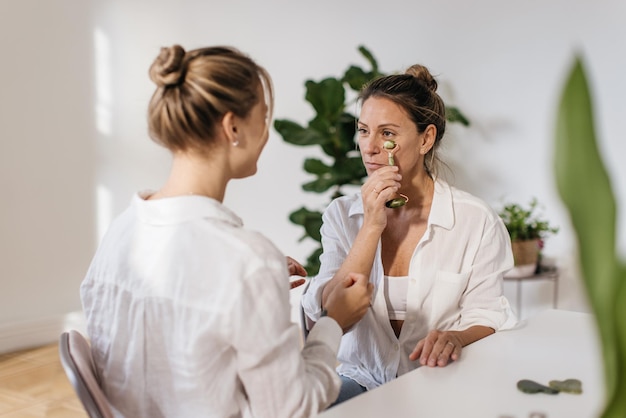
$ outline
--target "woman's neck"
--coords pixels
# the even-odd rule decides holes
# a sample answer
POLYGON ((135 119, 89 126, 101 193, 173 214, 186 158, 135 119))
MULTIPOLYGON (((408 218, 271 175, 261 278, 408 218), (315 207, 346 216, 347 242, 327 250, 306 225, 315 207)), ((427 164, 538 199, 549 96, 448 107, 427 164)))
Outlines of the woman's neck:
POLYGON ((169 197, 193 195, 205 196, 223 202, 227 184, 230 179, 226 174, 227 170, 221 159, 213 154, 210 158, 206 155, 186 152, 174 154, 172 165, 169 177, 165 184, 154 194, 149 198, 154 199, 169 197))
POLYGON ((413 179, 410 187, 401 188, 399 192, 409 196, 409 201, 406 206, 413 207, 422 207, 426 205, 430 206, 434 193, 434 180, 424 171, 423 171, 413 179))

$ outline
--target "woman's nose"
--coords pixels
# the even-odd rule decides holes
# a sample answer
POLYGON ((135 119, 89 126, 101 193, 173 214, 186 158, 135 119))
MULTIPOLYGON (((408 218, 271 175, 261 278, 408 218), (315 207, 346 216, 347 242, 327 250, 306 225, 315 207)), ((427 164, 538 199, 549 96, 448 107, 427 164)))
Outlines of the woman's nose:
POLYGON ((359 141, 359 146, 361 150, 362 153, 369 154, 375 154, 379 152, 380 152, 380 147, 377 143, 376 141, 368 139, 363 139, 359 141))

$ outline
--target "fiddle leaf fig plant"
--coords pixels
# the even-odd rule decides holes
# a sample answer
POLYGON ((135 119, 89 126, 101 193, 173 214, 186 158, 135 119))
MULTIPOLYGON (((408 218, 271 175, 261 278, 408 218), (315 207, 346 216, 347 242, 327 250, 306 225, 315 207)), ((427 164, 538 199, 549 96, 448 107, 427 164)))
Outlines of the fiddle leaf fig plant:
POLYGON ((616 249, 616 203, 612 190, 610 178, 603 163, 596 141, 591 96, 585 70, 581 58, 577 57, 571 69, 563 90, 558 109, 555 138, 554 164, 558 191, 569 213, 577 240, 583 279, 595 317, 601 341, 606 393, 602 418, 617 418, 626 417, 626 319, 626 266, 619 260, 616 249))
MULTIPOLYGON (((314 176, 313 180, 301 185, 304 191, 316 193, 325 193, 331 190, 331 200, 344 194, 342 188, 348 185, 361 186, 367 174, 354 142, 356 131, 356 117, 347 109, 355 102, 346 100, 346 92, 357 92, 371 80, 384 75, 379 69, 378 62, 366 47, 360 45, 358 49, 369 65, 369 71, 357 65, 350 65, 341 77, 329 77, 319 81, 309 80, 305 81, 305 99, 312 107, 317 114, 304 126, 289 119, 276 119, 273 126, 285 142, 297 146, 317 146, 326 156, 325 160, 312 157, 306 158, 303 164, 304 171, 314 176)), ((322 252, 320 229, 322 222, 322 211, 303 206, 288 215, 291 222, 304 228, 304 234, 300 240, 309 239, 316 241, 319 245, 306 260, 305 267, 311 277, 319 272, 319 257, 322 252)), ((446 109, 446 116, 449 121, 469 125, 467 118, 457 108, 451 107, 446 109)))

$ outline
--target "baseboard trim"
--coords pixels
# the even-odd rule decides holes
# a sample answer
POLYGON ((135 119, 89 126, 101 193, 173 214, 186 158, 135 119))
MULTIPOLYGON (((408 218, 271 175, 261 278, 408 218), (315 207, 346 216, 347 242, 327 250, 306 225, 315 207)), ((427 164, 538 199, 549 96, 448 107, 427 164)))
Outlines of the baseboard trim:
POLYGON ((86 322, 83 313, 79 311, 64 314, 34 320, 12 323, 0 324, 0 354, 50 344, 58 341, 61 333, 70 329, 75 329, 86 334, 86 322))

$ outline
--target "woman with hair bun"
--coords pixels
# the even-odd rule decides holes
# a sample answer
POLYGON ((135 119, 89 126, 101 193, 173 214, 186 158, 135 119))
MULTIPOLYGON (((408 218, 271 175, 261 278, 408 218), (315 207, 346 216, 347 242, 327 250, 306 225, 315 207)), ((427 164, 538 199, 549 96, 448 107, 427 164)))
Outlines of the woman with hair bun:
POLYGON ((331 293, 348 271, 364 274, 375 287, 372 307, 361 321, 343 337, 339 353, 338 371, 342 379, 342 388, 337 403, 376 387, 420 366, 442 367, 459 358, 463 347, 515 323, 509 304, 502 292, 503 274, 513 266, 509 235, 497 213, 481 200, 450 185, 437 175, 437 152, 445 131, 445 106, 437 91, 437 83, 425 66, 414 65, 403 74, 385 76, 372 81, 359 93, 361 108, 358 124, 358 144, 368 176, 358 195, 336 198, 323 214, 321 269, 302 298, 303 309, 311 320, 317 320, 331 293))
POLYGON ((245 229, 240 218, 222 203, 230 179, 249 177, 257 172, 257 161, 267 141, 273 106, 272 81, 265 70, 244 54, 230 47, 207 47, 186 52, 180 45, 163 48, 148 72, 157 86, 148 108, 148 125, 152 139, 172 152, 171 175, 159 190, 137 192, 128 208, 111 225, 95 255, 80 289, 96 370, 117 417, 303 417, 316 414, 336 399, 341 383, 335 371, 336 356, 342 333, 358 322, 368 309, 373 287, 363 274, 346 273, 325 304, 327 318, 320 318, 301 351, 300 328, 290 321, 289 275, 307 275, 300 264, 282 254, 264 235, 245 229))

